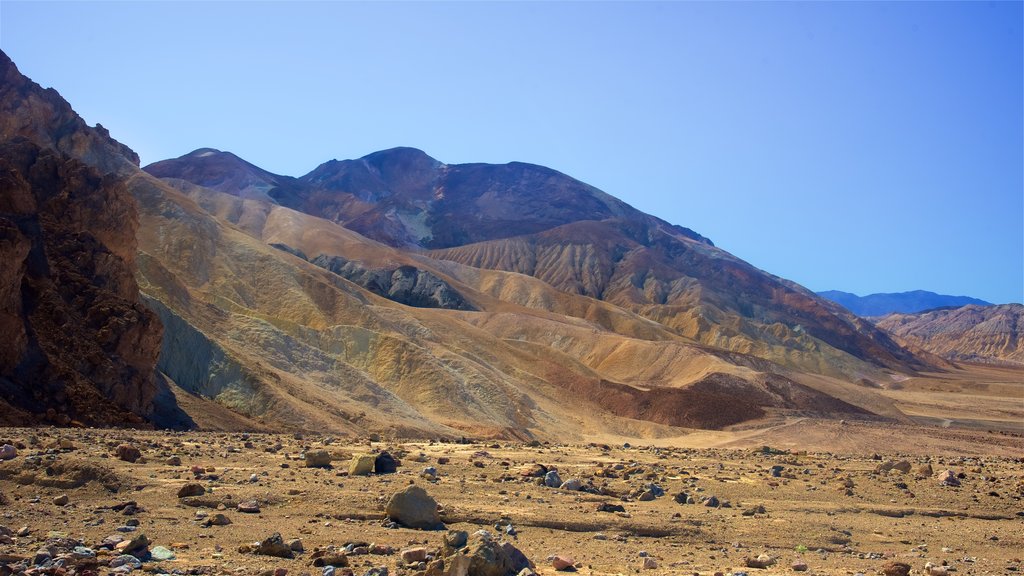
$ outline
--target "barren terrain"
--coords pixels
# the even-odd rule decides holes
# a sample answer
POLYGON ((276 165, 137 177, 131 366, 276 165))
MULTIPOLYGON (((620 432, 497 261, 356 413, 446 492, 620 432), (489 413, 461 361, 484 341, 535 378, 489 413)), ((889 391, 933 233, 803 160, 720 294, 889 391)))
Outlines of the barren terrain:
POLYGON ((1009 574, 1024 569, 1024 461, 1019 372, 972 368, 967 374, 989 378, 972 388, 950 375, 907 381, 889 392, 901 407, 924 406, 919 414, 944 414, 945 426, 921 426, 916 413, 906 424, 780 417, 721 431, 645 430, 649 438, 596 435, 579 444, 515 443, 445 439, 423 440, 203 432, 176 433, 75 429, 2 429, 0 440, 18 446, 15 458, 0 463, 0 523, 15 533, 0 543, 0 563, 32 562, 40 548, 56 542, 55 557, 73 543, 53 538, 70 537, 98 554, 93 573, 105 574, 116 553, 102 550, 104 538, 147 536, 150 554, 158 545, 173 551, 174 560, 142 562, 142 569, 155 573, 256 574, 285 568, 288 574, 324 574, 313 562, 329 550, 342 550, 355 575, 386 566, 391 574, 417 574, 431 565, 403 562, 401 551, 420 546, 440 557, 447 531, 486 531, 521 550, 541 574, 556 574, 551 556, 570 556, 580 574, 668 574, 789 573, 802 562, 812 574, 879 574, 896 561, 923 575, 928 561, 955 574, 1009 574), (423 487, 438 502, 446 531, 389 526, 384 510, 391 496, 412 484, 423 487), (402 463, 393 474, 348 475, 353 455, 388 451, 402 463), (250 553, 243 548, 276 532, 286 541, 300 538, 303 551, 288 559, 250 553), (537 465, 556 470, 562 482, 579 479, 584 490, 545 486, 537 465), (330 468, 307 467, 303 455, 325 449, 333 460, 330 468), (122 444, 140 449, 142 458, 133 464, 117 457, 122 444), (201 484, 205 494, 178 498, 179 490, 188 483, 201 484), (776 562, 764 569, 745 566, 762 554, 776 562), (229 525, 205 525, 216 513, 226 515, 229 525), (241 512, 239 502, 256 501, 258 513, 241 512), (116 508, 127 502, 136 502, 133 515, 116 508), (960 486, 941 482, 948 469, 960 486), (421 474, 426 467, 437 469, 435 480, 421 474), (1003 426, 984 429, 981 420, 1003 426))

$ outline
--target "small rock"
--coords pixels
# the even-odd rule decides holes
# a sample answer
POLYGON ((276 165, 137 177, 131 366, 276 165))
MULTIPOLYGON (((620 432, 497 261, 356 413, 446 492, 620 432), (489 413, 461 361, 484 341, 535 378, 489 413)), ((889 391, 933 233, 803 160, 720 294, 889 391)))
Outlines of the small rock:
POLYGON ((707 507, 719 507, 720 503, 719 499, 715 496, 710 496, 704 500, 704 505, 707 507))
POLYGON ((9 444, 5 444, 0 447, 0 461, 4 461, 14 459, 17 455, 17 450, 15 446, 9 444))
POLYGON ((574 568, 575 562, 575 558, 568 556, 556 555, 551 559, 553 568, 558 571, 565 571, 574 568))
POLYGON ((321 449, 319 450, 312 450, 305 452, 305 466, 315 468, 328 468, 331 466, 332 456, 330 452, 326 450, 321 449))
POLYGON ((425 547, 416 547, 402 550, 400 554, 402 559, 406 564, 411 564, 421 562, 426 560, 428 552, 425 547))
POLYGON ((57 496, 53 499, 53 503, 57 506, 66 506, 69 502, 69 498, 67 494, 62 494, 57 496))
POLYGON ((644 569, 657 569, 658 565, 657 561, 652 557, 648 556, 643 558, 642 567, 644 569))
POLYGON ((890 561, 882 567, 882 574, 885 576, 909 576, 912 567, 908 564, 900 562, 890 561))
POLYGON ((248 513, 252 514, 259 513, 261 510, 258 502, 254 500, 250 500, 239 503, 237 507, 238 512, 244 513, 248 513))
POLYGON ((216 513, 206 519, 204 523, 208 526, 223 526, 231 524, 231 520, 225 515, 221 513, 216 513))
POLYGON ((933 474, 933 469, 930 463, 924 463, 926 464, 919 465, 916 470, 916 475, 921 477, 930 478, 933 474))
POLYGON ((544 485, 548 487, 554 488, 558 488, 562 485, 562 481, 557 471, 558 470, 550 470, 545 474, 544 479, 544 485))
POLYGON ((560 489, 570 491, 579 491, 583 486, 583 482, 579 479, 575 478, 571 478, 561 484, 560 489))
POLYGON ((947 576, 949 572, 947 566, 933 564, 929 562, 924 565, 924 574, 927 576, 947 576))
POLYGON ((187 483, 180 488, 177 494, 177 498, 182 498, 196 496, 200 496, 205 494, 206 490, 201 484, 192 482, 194 483, 187 483))
POLYGON ((746 567, 751 568, 765 569, 775 564, 775 559, 766 554, 762 554, 755 558, 746 558, 745 563, 746 567))
POLYGON ((423 469, 421 473, 422 477, 428 480, 433 481, 437 480, 437 472, 436 468, 432 466, 428 466, 423 469))
POLYGON ((804 562, 799 561, 795 562, 791 565, 791 570, 799 572, 804 572, 809 569, 808 565, 804 562))
POLYGON ((120 460, 132 463, 137 462, 142 456, 141 451, 137 448, 128 444, 121 444, 116 449, 115 455, 120 460))
POLYGON ((162 546, 157 546, 152 548, 150 552, 153 560, 158 561, 162 561, 173 560, 176 556, 174 552, 167 548, 162 546))
POLYGON ((255 554, 284 558, 293 558, 294 554, 291 548, 283 539, 279 532, 274 534, 260 542, 255 549, 255 554))
POLYGON ((950 470, 946 470, 939 475, 939 485, 951 486, 955 487, 961 485, 960 480, 954 472, 950 470))
POLYGON ((604 502, 598 505, 596 511, 601 512, 613 513, 620 512, 625 512, 625 508, 621 505, 604 502))

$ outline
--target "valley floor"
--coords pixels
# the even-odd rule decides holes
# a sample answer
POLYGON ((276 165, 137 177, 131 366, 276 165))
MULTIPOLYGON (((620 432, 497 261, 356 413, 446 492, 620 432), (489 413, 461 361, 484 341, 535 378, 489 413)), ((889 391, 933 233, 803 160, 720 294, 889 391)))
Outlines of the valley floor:
POLYGON ((443 508, 442 518, 450 530, 487 530, 520 548, 542 574, 555 574, 550 555, 572 556, 580 574, 633 574, 793 573, 793 563, 805 563, 812 574, 878 574, 889 562, 905 562, 919 575, 927 562, 949 565, 958 574, 1006 574, 1024 571, 1024 450, 1020 436, 943 428, 795 420, 757 431, 694 434, 689 441, 708 440, 719 433, 723 444, 757 445, 738 449, 579 444, 575 445, 370 441, 318 436, 224 433, 176 433, 58 429, 0 429, 0 441, 19 445, 17 456, 0 464, 0 521, 13 535, 0 538, 0 565, 32 560, 46 542, 67 548, 76 541, 98 553, 98 575, 116 554, 100 550, 103 540, 114 535, 129 539, 144 533, 152 545, 172 550, 176 559, 144 562, 143 569, 153 573, 257 574, 282 568, 292 575, 323 573, 311 564, 318 550, 360 543, 380 544, 379 554, 348 554, 353 573, 363 575, 375 567, 387 567, 390 574, 417 574, 402 562, 400 551, 412 546, 440 549, 446 532, 384 527, 384 507, 390 496, 412 482, 425 488, 443 508), (402 461, 396 474, 348 476, 351 455, 387 450, 402 461), (239 551, 240 546, 266 538, 276 531, 286 540, 301 539, 304 551, 288 560, 239 551), (546 487, 522 473, 536 464, 556 469, 563 480, 576 478, 603 494, 546 487), (332 452, 334 469, 307 468, 301 455, 317 448, 332 452), (834 450, 804 452, 797 440, 808 437, 819 445, 834 436, 834 450), (767 569, 745 568, 745 559, 770 554, 777 562, 767 569), (134 464, 117 458, 119 445, 136 447, 143 457, 134 464), (935 452, 905 450, 917 438, 935 437, 935 452), (179 488, 194 481, 205 487, 204 495, 178 498, 179 488), (955 439, 977 447, 973 454, 940 448, 955 439), (219 513, 231 520, 228 526, 206 526, 203 520, 219 513), (942 485, 940 475, 948 469, 959 476, 959 486, 942 485), (238 502, 257 501, 259 513, 242 513, 238 502), (865 433, 875 449, 845 453, 844 446, 866 446, 865 433), (879 470, 905 459, 908 472, 879 470), (420 475, 427 465, 437 468, 436 482, 420 475), (620 512, 597 511, 603 504, 623 506, 620 512), (674 496, 686 493, 695 503, 681 505, 674 496), (138 508, 128 516, 121 505, 130 501, 138 508), (652 484, 665 493, 648 500, 652 484), (515 536, 504 533, 507 522, 514 526, 515 536), (764 448, 765 439, 785 442, 764 448), (720 506, 706 505, 713 496, 720 506))

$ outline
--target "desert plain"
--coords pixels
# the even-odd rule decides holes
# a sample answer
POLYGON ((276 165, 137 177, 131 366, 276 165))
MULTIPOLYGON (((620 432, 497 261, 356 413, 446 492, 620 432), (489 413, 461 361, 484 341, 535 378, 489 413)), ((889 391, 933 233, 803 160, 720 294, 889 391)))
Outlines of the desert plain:
POLYGON ((677 435, 640 438, 596 436, 569 443, 459 438, 415 439, 210 431, 177 432, 68 428, 0 429, 0 442, 15 447, 16 455, 0 463, 0 573, 103 574, 136 571, 159 574, 391 574, 457 573, 450 564, 441 570, 446 538, 461 530, 478 540, 484 530, 496 545, 508 542, 532 562, 536 574, 555 574, 567 569, 582 574, 899 574, 1014 574, 1024 570, 1024 461, 1020 370, 973 366, 968 370, 919 378, 884 392, 911 416, 903 421, 817 419, 787 413, 721 431, 677 431, 677 435), (386 510, 393 493, 418 485, 436 501, 443 528, 415 529, 391 521, 386 510), (395 473, 361 473, 352 462, 377 460, 384 451, 398 461, 395 473), (278 533, 292 558, 258 554, 258 544, 278 533), (116 543, 145 543, 127 567, 116 543), (336 558, 336 568, 323 567, 324 558, 336 558))

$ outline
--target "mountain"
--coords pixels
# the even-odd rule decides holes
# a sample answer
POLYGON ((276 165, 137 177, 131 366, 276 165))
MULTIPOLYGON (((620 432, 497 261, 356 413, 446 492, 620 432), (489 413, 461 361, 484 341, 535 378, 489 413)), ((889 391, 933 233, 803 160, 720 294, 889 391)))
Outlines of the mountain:
POLYGON ((893 335, 900 341, 954 361, 975 361, 986 362, 999 361, 1024 365, 1024 305, 1014 304, 981 306, 972 304, 958 308, 933 310, 914 314, 890 314, 878 320, 877 325, 893 335))
POLYGON ((837 303, 861 317, 871 317, 882 316, 893 313, 914 313, 936 308, 949 307, 960 307, 970 304, 985 306, 992 304, 985 301, 965 296, 954 296, 937 294, 932 292, 920 290, 898 293, 877 293, 861 297, 851 293, 832 290, 817 293, 822 297, 837 303))
MULTIPOLYGON (((522 163, 446 165, 410 148, 389 149, 355 160, 326 163, 300 179, 272 174, 227 152, 206 149, 139 169, 130 150, 83 122, 58 95, 30 83, 7 61, 8 85, 15 88, 0 108, 6 143, 39 147, 38 157, 57 157, 73 168, 64 182, 34 165, 18 173, 42 199, 66 188, 74 201, 84 181, 103 194, 105 212, 76 211, 78 203, 54 204, 82 226, 36 252, 15 236, 36 230, 13 217, 5 229, 13 277, 5 285, 5 312, 16 321, 46 308, 15 298, 17 274, 66 247, 82 279, 51 277, 50 286, 69 303, 58 333, 70 338, 44 350, 53 360, 110 378, 87 381, 99 404, 155 422, 184 422, 210 429, 313 430, 338 434, 382 433, 424 437, 476 436, 573 439, 606 434, 657 436, 679 434, 682 428, 720 428, 779 414, 904 420, 891 401, 867 383, 885 382, 933 364, 903 348, 872 325, 801 287, 743 263, 690 229, 672 225, 554 170, 522 163), (93 304, 89 285, 110 289, 124 305, 93 304), (93 237, 108 247, 76 254, 93 237), (162 340, 149 328, 163 324, 162 340)), ((34 400, 63 407, 69 403, 59 392, 36 385, 34 400)), ((17 343, 0 346, 5 358, 19 358, 17 343)), ((60 258, 46 272, 60 272, 60 258)), ((45 217, 37 228, 48 234, 45 217)))
POLYGON ((21 75, 8 57, 0 51, 0 240, 0 320, 4 343, 0 351, 0 424, 26 424, 46 421, 58 424, 138 424, 157 413, 154 401, 159 392, 155 369, 162 328, 155 314, 142 305, 134 276, 138 219, 135 202, 120 174, 137 170, 138 157, 99 128, 89 128, 54 90, 44 90, 21 75))
MULTIPOLYGON (((848 375, 864 369, 850 367, 850 356, 881 368, 909 369, 920 364, 876 328, 800 287, 760 271, 720 249, 698 233, 650 216, 599 190, 554 170, 524 163, 447 165, 413 148, 393 148, 352 160, 326 162, 297 180, 303 186, 271 189, 266 194, 283 206, 326 219, 397 249, 429 249, 431 258, 533 276, 562 291, 609 302, 664 325, 677 334, 708 345, 751 354, 801 369, 848 375)), ((170 182, 188 179, 205 166, 235 163, 231 154, 211 154, 205 150, 146 166, 145 170, 170 182)), ((245 198, 245 190, 222 187, 218 191, 245 198)))

